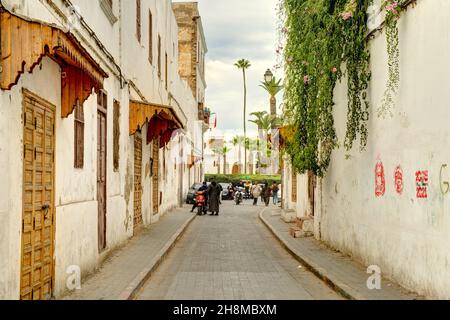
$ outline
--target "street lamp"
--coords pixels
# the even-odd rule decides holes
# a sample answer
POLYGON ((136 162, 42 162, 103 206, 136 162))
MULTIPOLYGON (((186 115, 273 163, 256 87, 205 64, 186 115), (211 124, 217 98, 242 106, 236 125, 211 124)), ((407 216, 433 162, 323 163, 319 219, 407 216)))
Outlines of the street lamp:
POLYGON ((267 70, 264 75, 264 78, 266 82, 267 83, 273 82, 272 81, 274 77, 273 74, 270 69, 267 69, 267 70))

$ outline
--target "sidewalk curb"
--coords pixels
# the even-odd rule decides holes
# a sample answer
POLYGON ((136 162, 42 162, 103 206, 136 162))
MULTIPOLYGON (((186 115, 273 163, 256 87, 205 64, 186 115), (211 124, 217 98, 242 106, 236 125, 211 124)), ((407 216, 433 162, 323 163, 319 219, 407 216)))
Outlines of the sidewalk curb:
POLYGON ((259 214, 259 218, 286 250, 298 261, 335 291, 342 296, 347 299, 354 300, 367 300, 368 298, 362 296, 356 291, 333 276, 329 274, 326 270, 315 263, 308 258, 299 256, 295 251, 278 233, 270 224, 263 215, 266 210, 267 209, 263 209, 259 214))
POLYGON ((188 227, 197 216, 197 214, 194 214, 181 226, 152 260, 135 278, 121 294, 119 295, 118 300, 132 300, 136 297, 137 293, 143 286, 145 284, 161 263, 166 257, 177 242, 184 234, 188 227))

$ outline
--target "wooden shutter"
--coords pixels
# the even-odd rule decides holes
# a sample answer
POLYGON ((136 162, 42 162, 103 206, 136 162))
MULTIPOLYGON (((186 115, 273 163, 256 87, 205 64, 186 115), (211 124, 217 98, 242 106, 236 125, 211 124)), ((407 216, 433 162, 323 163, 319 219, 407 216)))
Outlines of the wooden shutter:
POLYGON ((97 99, 98 107, 100 107, 104 113, 106 113, 107 107, 107 95, 106 91, 102 90, 101 89, 98 95, 97 94, 97 99))
POLYGON ((139 42, 141 42, 141 0, 136 0, 136 35, 139 42))
POLYGON ((149 11, 149 60, 152 65, 153 63, 153 20, 152 13, 153 12, 149 11))
POLYGON ((119 102, 115 100, 114 102, 113 119, 113 161, 114 171, 119 171, 119 164, 120 156, 119 158, 120 148, 120 104, 119 102))
POLYGON ((74 167, 81 170, 84 166, 84 116, 83 105, 77 99, 77 103, 75 108, 74 119, 74 135, 75 133, 74 142, 74 167))

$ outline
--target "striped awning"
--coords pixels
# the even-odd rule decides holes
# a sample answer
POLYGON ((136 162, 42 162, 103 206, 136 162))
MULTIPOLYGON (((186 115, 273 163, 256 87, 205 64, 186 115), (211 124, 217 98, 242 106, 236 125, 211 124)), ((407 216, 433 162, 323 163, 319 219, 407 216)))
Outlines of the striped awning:
POLYGON ((43 57, 48 56, 61 66, 61 114, 63 118, 71 114, 78 100, 82 103, 88 98, 94 89, 98 92, 103 86, 103 82, 108 76, 71 33, 63 31, 57 27, 43 22, 34 21, 8 12, 5 8, 1 7, 0 12, 1 51, 0 64, 0 87, 4 90, 9 90, 18 83, 21 74, 27 72, 32 73, 34 67, 40 63, 43 57))

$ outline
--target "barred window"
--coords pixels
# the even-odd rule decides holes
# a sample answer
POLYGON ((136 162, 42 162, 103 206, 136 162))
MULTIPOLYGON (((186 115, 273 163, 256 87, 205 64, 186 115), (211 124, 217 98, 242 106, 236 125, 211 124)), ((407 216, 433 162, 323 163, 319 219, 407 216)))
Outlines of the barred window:
POLYGON ((158 76, 160 79, 161 75, 161 38, 159 34, 158 37, 158 62, 157 60, 158 64, 158 76))
POLYGON ((81 170, 84 166, 84 115, 83 106, 78 99, 75 107, 74 118, 74 167, 81 170))
POLYGON ((168 56, 166 52, 165 57, 165 87, 166 91, 168 88, 168 62, 169 64, 168 60, 168 56))
POLYGON ((153 18, 152 13, 153 12, 149 11, 149 50, 149 60, 152 65, 153 63, 153 18))

